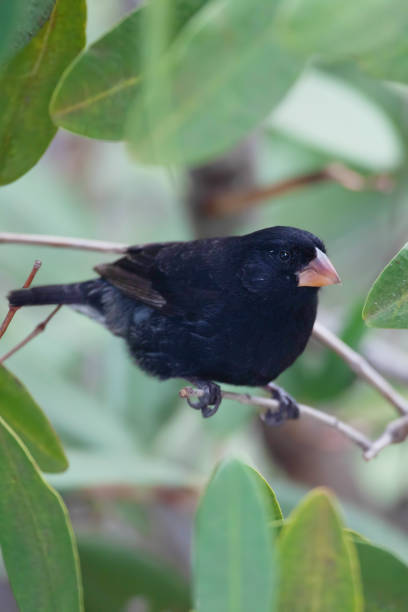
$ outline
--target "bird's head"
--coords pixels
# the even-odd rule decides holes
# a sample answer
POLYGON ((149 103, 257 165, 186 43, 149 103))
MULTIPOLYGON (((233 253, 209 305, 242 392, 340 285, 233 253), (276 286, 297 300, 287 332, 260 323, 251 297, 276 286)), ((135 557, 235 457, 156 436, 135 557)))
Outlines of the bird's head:
POLYGON ((334 267, 327 256, 324 244, 321 240, 309 232, 291 227, 277 226, 255 232, 242 237, 245 244, 246 257, 241 270, 241 279, 248 290, 259 294, 293 289, 314 288, 315 291, 322 286, 340 283, 340 279, 334 267))

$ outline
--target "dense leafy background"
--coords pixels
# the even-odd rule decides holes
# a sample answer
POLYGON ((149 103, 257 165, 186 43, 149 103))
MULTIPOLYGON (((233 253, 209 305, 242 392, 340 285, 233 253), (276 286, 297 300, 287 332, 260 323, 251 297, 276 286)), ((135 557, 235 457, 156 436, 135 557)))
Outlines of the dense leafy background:
MULTIPOLYGON (((406 392, 407 332, 367 329, 361 318, 361 307, 375 278, 407 241, 407 106, 408 50, 406 41, 407 11, 402 1, 332 2, 329 14, 325 1, 266 2, 177 0, 173 20, 166 20, 166 2, 156 0, 153 8, 125 17, 137 3, 88 0, 88 47, 69 68, 53 93, 64 68, 83 46, 84 3, 57 1, 58 7, 75 11, 75 18, 59 22, 50 39, 57 54, 44 55, 44 72, 31 82, 29 76, 46 29, 51 2, 33 2, 27 23, 18 18, 19 2, 8 13, 0 2, 0 51, 2 91, 0 125, 0 181, 7 184, 37 164, 30 172, 0 190, 1 230, 59 234, 132 243, 192 238, 191 210, 187 212, 185 165, 212 158, 250 134, 251 160, 257 184, 266 185, 340 161, 366 175, 386 173, 394 180, 394 189, 352 191, 334 183, 324 183, 263 202, 231 229, 244 232, 279 223, 307 228, 323 238, 344 284, 322 292, 320 318, 392 375, 406 392), (135 159, 164 165, 146 166, 131 160, 123 144, 92 140, 59 130, 44 156, 40 157, 57 130, 53 123, 95 139, 129 139, 135 159), (7 64, 6 28, 19 53, 7 64), (35 106, 18 103, 32 94, 35 106), (227 37, 232 23, 237 37, 227 37)), ((151 601, 153 610, 187 610, 191 524, 199 492, 220 457, 243 452, 267 476, 287 517, 309 487, 329 484, 344 503, 348 525, 408 562, 406 461, 408 445, 391 448, 373 464, 364 464, 359 454, 333 432, 296 423, 266 432, 248 407, 225 403, 217 416, 205 422, 180 402, 177 381, 160 383, 146 377, 132 365, 121 342, 79 314, 63 309, 44 334, 12 358, 6 366, 23 381, 30 394, 6 371, 0 370, 0 414, 22 439, 18 440, 4 427, 2 452, 14 452, 2 464, 2 486, 21 485, 0 508, 10 536, 16 531, 22 539, 2 541, 4 557, 20 605, 58 609, 51 590, 47 604, 38 601, 31 572, 19 572, 18 553, 36 538, 23 512, 12 512, 22 498, 33 507, 40 500, 39 517, 60 534, 62 571, 72 577, 70 610, 81 608, 76 559, 63 504, 38 471, 59 472, 66 467, 65 457, 41 406, 62 441, 70 464, 66 472, 46 477, 65 497, 78 538, 87 611, 120 612, 130 599, 151 601), (20 465, 18 478, 10 480, 11 464, 20 465), (109 564, 112 558, 122 571, 115 574, 109 564)), ((349 373, 336 357, 311 342, 304 356, 281 380, 297 398, 333 412, 375 434, 394 414, 389 406, 349 373)), ((407 569, 397 558, 358 540, 355 552, 363 568, 360 587, 350 577, 350 548, 331 498, 322 493, 309 500, 329 533, 337 534, 338 570, 345 597, 359 611, 361 589, 370 610, 403 609, 406 592, 396 592, 394 574, 402 586, 407 569), (387 588, 376 590, 379 565, 387 588)), ((268 515, 264 496, 241 463, 217 472, 206 491, 198 517, 197 562, 211 558, 211 526, 204 517, 217 516, 219 532, 227 537, 230 557, 245 544, 236 534, 263 539, 262 522, 244 520, 223 497, 216 478, 232 476, 231 490, 260 517, 268 515), (231 524, 217 508, 234 514, 235 535, 228 539, 223 526, 231 524)), ((89 279, 100 254, 1 245, 0 293, 21 285, 36 257, 44 263, 36 283, 89 279)), ((405 279, 406 253, 404 249, 377 280, 363 310, 370 326, 407 327, 405 279)), ((1 344, 4 351, 23 338, 49 309, 21 310, 1 344)), ((294 561, 285 552, 292 533, 290 523, 276 536, 289 568, 294 561)), ((288 596, 269 593, 270 583, 261 581, 257 593, 264 608, 274 598, 288 596)), ((307 524, 307 505, 293 514, 301 524, 295 540, 314 527, 307 524)), ((204 594, 213 575, 204 571, 196 577, 196 591, 204 594)), ((258 549, 258 560, 266 570, 275 564, 266 547, 258 549)), ((6 582, 0 581, 0 608, 6 611, 6 582)), ((220 611, 229 593, 217 591, 220 611)), ((35 563, 47 571, 47 559, 44 553, 35 563)), ((281 599, 293 611, 294 601, 281 599)), ((240 580, 240 567, 231 580, 240 580)), ((283 593, 295 593, 290 584, 283 593)))

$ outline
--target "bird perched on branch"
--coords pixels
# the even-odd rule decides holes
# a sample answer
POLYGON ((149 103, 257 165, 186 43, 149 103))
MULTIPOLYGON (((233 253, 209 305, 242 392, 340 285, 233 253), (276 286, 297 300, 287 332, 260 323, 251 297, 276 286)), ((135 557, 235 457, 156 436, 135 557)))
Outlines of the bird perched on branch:
MULTIPOLYGON (((242 236, 205 239, 186 242, 172 242, 129 247, 124 257, 114 262, 95 266, 98 278, 84 282, 36 287, 12 291, 9 295, 10 306, 66 304, 105 325, 112 333, 125 339, 132 356, 140 367, 148 373, 161 379, 185 378, 201 389, 200 399, 188 402, 206 417, 212 416, 217 410, 221 401, 220 382, 249 386, 265 386, 293 363, 303 351, 311 334, 316 315, 318 287, 341 282, 327 255, 322 241, 311 233, 291 227, 272 227, 242 236)), ((275 422, 299 416, 296 402, 278 386, 270 385, 270 390, 279 403, 279 413, 266 415, 266 421, 275 422)))

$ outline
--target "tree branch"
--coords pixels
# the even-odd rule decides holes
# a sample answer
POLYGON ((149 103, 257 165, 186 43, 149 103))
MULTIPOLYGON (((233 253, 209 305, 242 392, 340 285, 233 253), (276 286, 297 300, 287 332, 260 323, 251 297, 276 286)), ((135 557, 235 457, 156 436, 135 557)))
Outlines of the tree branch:
POLYGON ((337 353, 359 377, 363 379, 374 388, 403 415, 408 415, 408 401, 399 393, 383 378, 379 372, 372 367, 364 357, 355 351, 328 329, 316 321, 313 330, 313 336, 323 344, 327 346, 337 353))
POLYGON ((375 457, 385 448, 390 445, 403 442, 408 436, 408 416, 404 416, 389 423, 382 434, 371 444, 371 446, 364 454, 365 459, 370 460, 375 457))
MULTIPOLYGON (((367 453, 372 449, 372 441, 358 430, 335 417, 324 412, 306 405, 298 404, 301 417, 306 417, 320 422, 336 430, 367 453)), ((261 409, 259 412, 269 409, 275 412, 279 409, 279 404, 276 400, 264 397, 227 391, 222 391, 222 398, 237 401, 242 404, 251 405, 261 409)), ((185 387, 180 390, 179 394, 183 399, 203 396, 204 391, 191 387, 185 387)))
POLYGON ((205 207, 206 214, 214 217, 218 217, 237 214, 258 204, 264 200, 279 196, 283 194, 315 183, 324 182, 332 180, 324 169, 313 173, 302 175, 274 183, 265 187, 254 188, 247 191, 241 191, 234 193, 223 194, 208 202, 205 207))
MULTIPOLYGON (((300 406, 301 415, 315 419, 337 430, 364 450, 364 457, 369 460, 374 457, 388 445, 401 442, 408 437, 408 401, 392 387, 366 359, 347 345, 330 331, 319 323, 315 323, 313 334, 315 338, 338 354, 359 377, 363 379, 374 388, 390 403, 395 406, 403 416, 390 423, 380 437, 372 442, 363 434, 351 426, 328 414, 311 407, 303 405, 300 406)), ((0 232, 0 243, 29 244, 103 252, 126 253, 128 246, 122 243, 115 243, 55 236, 7 233, 0 232)), ((222 396, 228 399, 234 399, 243 403, 276 410, 277 404, 275 400, 257 396, 253 396, 225 391, 222 396)), ((46 320, 42 323, 21 343, 1 359, 2 362, 43 330, 48 322, 57 312, 57 307, 46 320)), ((4 334, 14 314, 9 312, 0 329, 0 337, 4 334)), ((36 262, 31 273, 24 286, 28 287, 41 263, 36 262)), ((186 388, 180 392, 182 397, 197 394, 199 390, 186 388)))
POLYGON ((262 188, 255 188, 245 191, 229 192, 218 196, 206 203, 206 213, 210 216, 224 216, 238 213, 256 205, 263 201, 312 184, 331 181, 335 182, 352 191, 361 191, 367 189, 386 192, 392 189, 393 182, 390 176, 384 174, 366 177, 339 163, 334 163, 318 171, 290 178, 262 188))
POLYGON ((48 246, 58 248, 66 248, 84 250, 99 252, 108 252, 121 254, 125 253, 128 247, 122 243, 117 243, 94 240, 81 239, 48 235, 26 234, 0 232, 0 244, 16 244, 37 245, 48 246))

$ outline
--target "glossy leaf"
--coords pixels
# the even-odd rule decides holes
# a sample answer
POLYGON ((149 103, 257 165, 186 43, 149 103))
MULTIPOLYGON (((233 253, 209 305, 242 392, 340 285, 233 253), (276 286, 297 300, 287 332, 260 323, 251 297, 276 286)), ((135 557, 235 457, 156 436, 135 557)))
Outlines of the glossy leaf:
POLYGON ((33 39, 0 70, 0 89, 2 93, 0 100, 0 184, 6 184, 15 180, 30 169, 41 157, 55 133, 56 129, 49 116, 48 108, 52 93, 61 74, 68 64, 84 45, 86 12, 85 0, 57 0, 49 18, 33 39))
POLYGON ((367 325, 371 327, 390 328, 408 328, 408 242, 383 270, 372 286, 367 297, 363 310, 363 317, 367 325))
POLYGON ((407 608, 408 596, 408 567, 400 560, 389 552, 365 542, 356 542, 356 548, 360 563, 365 605, 364 612, 405 612, 407 608))
POLYGON ((49 17, 56 0, 3 0, 0 4, 0 61, 3 62, 9 59, 27 44, 31 40, 44 24, 49 17))
POLYGON ((60 472, 65 470, 69 465, 60 441, 47 418, 23 384, 4 367, 0 365, 0 415, 22 440, 41 469, 46 472, 60 472))
POLYGON ((189 22, 167 54, 166 60, 155 73, 155 83, 136 104, 129 116, 128 138, 137 157, 146 163, 182 163, 195 164, 221 153, 235 144, 262 121, 272 108, 281 100, 298 76, 303 66, 303 60, 295 60, 279 46, 274 35, 274 20, 278 0, 243 2, 232 0, 213 0, 189 22))
POLYGON ((194 571, 195 609, 199 612, 246 612, 251 609, 261 612, 270 612, 274 599, 277 576, 277 567, 273 546, 274 535, 272 527, 273 522, 282 518, 281 511, 274 495, 265 481, 250 467, 236 460, 231 460, 221 464, 211 479, 202 499, 197 515, 195 528, 194 571))
MULTIPOLYGON (((139 94, 144 63, 144 33, 147 25, 146 8, 141 8, 131 13, 109 32, 89 47, 75 60, 66 72, 57 87, 51 103, 51 112, 53 120, 57 125, 89 137, 110 140, 119 140, 123 138, 127 113, 131 105, 139 94)), ((174 38, 189 19, 205 4, 206 0, 173 0, 171 4, 172 16, 170 30, 167 34, 170 42, 174 38)))
POLYGON ((352 0, 333 0, 329 3, 324 0, 289 0, 281 3, 277 23, 278 35, 283 44, 292 51, 308 57, 318 54, 325 60, 336 61, 351 58, 357 60, 359 64, 382 78, 393 79, 398 75, 403 76, 403 81, 408 78, 406 54, 407 48, 406 32, 408 27, 408 13, 405 0, 363 0, 356 2, 352 0), (394 64, 400 59, 404 62, 404 70, 394 64))
POLYGON ((0 418, 0 543, 7 571, 13 591, 21 612, 79 612, 83 610, 79 568, 75 543, 67 512, 59 495, 45 482, 32 458, 20 440, 4 420, 0 418))
POLYGON ((188 612, 190 608, 190 599, 187 584, 174 570, 155 558, 145 551, 139 551, 127 546, 121 545, 116 542, 94 537, 81 537, 78 543, 84 587, 85 608, 87 612, 122 612, 125 608, 126 603, 132 598, 139 597, 148 602, 151 612, 188 612))
POLYGON ((353 542, 345 532, 331 495, 323 489, 316 489, 304 499, 291 515, 279 538, 280 562, 280 570, 281 578, 277 609, 281 612, 340 612, 359 612, 363 610, 358 562, 353 542))

